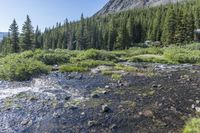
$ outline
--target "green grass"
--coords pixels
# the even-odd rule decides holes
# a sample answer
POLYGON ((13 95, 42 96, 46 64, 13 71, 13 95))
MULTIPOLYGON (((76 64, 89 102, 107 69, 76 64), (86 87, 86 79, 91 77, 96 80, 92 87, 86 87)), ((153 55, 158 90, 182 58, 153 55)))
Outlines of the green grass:
POLYGON ((114 66, 113 65, 115 64, 113 62, 109 61, 96 60, 88 59, 89 60, 84 60, 76 63, 77 65, 78 66, 90 68, 96 67, 100 65, 114 66))
POLYGON ((158 63, 169 64, 173 64, 173 61, 169 60, 161 55, 139 55, 137 56, 131 57, 129 60, 129 62, 143 62, 158 63))
POLYGON ((116 55, 111 52, 109 52, 104 50, 100 50, 90 49, 79 53, 76 57, 72 58, 71 57, 71 61, 72 63, 80 61, 92 59, 92 60, 96 60, 109 61, 117 62, 118 59, 116 55))
POLYGON ((77 65, 69 64, 65 64, 67 65, 63 65, 59 67, 59 70, 62 72, 85 72, 89 70, 87 67, 75 66, 77 65))
POLYGON ((122 65, 123 64, 116 64, 114 68, 114 69, 118 70, 122 70, 128 72, 135 72, 139 70, 135 67, 122 65))
POLYGON ((198 64, 200 63, 200 51, 198 50, 191 50, 178 47, 174 47, 172 48, 167 48, 164 53, 164 57, 169 60, 176 63, 183 63, 198 64))
POLYGON ((200 50, 200 43, 191 43, 193 44, 183 46, 183 48, 191 50, 200 50))
POLYGON ((122 75, 120 74, 118 74, 114 73, 113 75, 112 73, 112 77, 111 75, 112 79, 117 80, 121 80, 122 79, 122 75))
POLYGON ((146 55, 144 54, 162 55, 163 54, 163 50, 164 49, 155 47, 145 48, 139 48, 135 47, 137 48, 131 48, 127 51, 129 56, 146 55))
POLYGON ((186 123, 186 125, 183 130, 183 133, 200 133, 200 118, 194 118, 190 120, 186 123))

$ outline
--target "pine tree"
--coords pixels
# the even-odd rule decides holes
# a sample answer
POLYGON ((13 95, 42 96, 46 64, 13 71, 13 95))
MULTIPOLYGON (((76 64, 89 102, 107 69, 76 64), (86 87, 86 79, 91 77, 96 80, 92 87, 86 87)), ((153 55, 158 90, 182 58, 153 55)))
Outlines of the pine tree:
POLYGON ((121 25, 119 30, 118 33, 117 40, 116 44, 115 49, 127 49, 129 46, 129 41, 128 32, 126 26, 126 22, 121 23, 123 24, 119 24, 121 25))
POLYGON ((11 45, 10 47, 11 51, 10 49, 11 53, 15 53, 19 52, 19 35, 18 26, 15 19, 14 19, 11 25, 10 26, 9 33, 10 31, 10 35, 11 45))
POLYGON ((186 20, 185 22, 183 11, 179 10, 177 13, 176 18, 176 26, 174 38, 174 43, 180 45, 178 44, 183 44, 181 43, 185 42, 186 34, 185 35, 186 31, 186 20))
POLYGON ((33 27, 31 23, 30 17, 27 15, 26 22, 25 20, 24 24, 22 28, 21 41, 21 47, 20 45, 21 51, 29 50, 32 50, 34 46, 34 32, 33 27))
POLYGON ((153 22, 152 36, 151 40, 155 41, 159 41, 160 40, 161 32, 160 33, 161 29, 160 31, 161 25, 161 20, 162 14, 161 16, 162 11, 161 13, 162 10, 161 9, 157 9, 157 10, 154 21, 153 22))
POLYGON ((127 25, 128 37, 129 45, 128 43, 129 46, 133 44, 135 39, 133 38, 135 37, 134 34, 134 21, 133 17, 130 16, 128 19, 127 25))
POLYGON ((77 38, 77 49, 82 50, 83 50, 85 46, 84 47, 85 41, 84 34, 85 26, 85 22, 83 14, 81 14, 81 18, 78 32, 77 35, 78 33, 77 38))
POLYGON ((165 45, 169 45, 174 43, 174 38, 176 27, 176 18, 175 9, 174 11, 173 6, 171 6, 167 11, 167 12, 166 16, 163 30, 162 35, 162 43, 165 45))
POLYGON ((187 34, 185 36, 185 42, 188 43, 192 42, 194 39, 194 34, 195 24, 194 17, 192 11, 187 11, 185 17, 183 18, 185 18, 184 22, 185 20, 185 25, 186 29, 184 30, 188 31, 183 33, 187 34))
POLYGON ((34 36, 34 49, 42 48, 42 43, 41 32, 38 27, 37 25, 34 36))
POLYGON ((108 40, 108 50, 113 50, 116 40, 116 32, 114 19, 112 19, 109 23, 109 27, 108 40))
POLYGON ((195 25, 196 29, 199 29, 200 27, 200 7, 198 7, 197 9, 196 7, 195 14, 195 25))

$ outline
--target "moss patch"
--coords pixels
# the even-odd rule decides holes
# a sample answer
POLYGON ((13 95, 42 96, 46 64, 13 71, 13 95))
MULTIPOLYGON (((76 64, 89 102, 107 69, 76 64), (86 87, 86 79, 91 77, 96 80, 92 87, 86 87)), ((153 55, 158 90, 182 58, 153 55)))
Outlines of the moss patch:
POLYGON ((184 128, 183 133, 200 133, 200 118, 194 118, 192 119, 187 122, 185 127, 184 128))

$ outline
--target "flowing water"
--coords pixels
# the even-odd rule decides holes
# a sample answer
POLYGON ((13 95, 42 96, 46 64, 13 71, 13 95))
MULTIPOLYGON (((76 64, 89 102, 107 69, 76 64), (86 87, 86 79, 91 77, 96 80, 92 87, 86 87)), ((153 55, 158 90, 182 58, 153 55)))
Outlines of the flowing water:
MULTIPOLYGON (((107 76, 96 73, 65 73, 53 72, 48 75, 43 75, 37 78, 33 78, 32 80, 24 82, 14 82, 0 81, 0 133, 25 132, 31 132, 33 129, 39 132, 41 130, 43 131, 46 126, 53 129, 60 129, 59 124, 59 119, 61 115, 66 114, 71 114, 72 116, 63 115, 68 119, 71 119, 71 123, 68 122, 69 126, 71 124, 75 124, 80 121, 80 117, 82 113, 76 117, 77 121, 74 121, 73 112, 75 108, 86 101, 90 101, 91 97, 91 91, 97 88, 103 88, 106 86, 111 86, 117 83, 107 76), (46 122, 54 120, 50 125, 46 125, 45 120, 46 122)), ((123 63, 123 64, 137 67, 140 69, 151 69, 154 71, 161 73, 168 73, 172 74, 177 71, 187 70, 193 73, 195 66, 187 64, 181 65, 165 65, 161 64, 141 63, 123 63)), ((138 82, 141 83, 141 81, 133 80, 132 83, 138 82)), ((80 127, 85 125, 79 125, 80 127)))

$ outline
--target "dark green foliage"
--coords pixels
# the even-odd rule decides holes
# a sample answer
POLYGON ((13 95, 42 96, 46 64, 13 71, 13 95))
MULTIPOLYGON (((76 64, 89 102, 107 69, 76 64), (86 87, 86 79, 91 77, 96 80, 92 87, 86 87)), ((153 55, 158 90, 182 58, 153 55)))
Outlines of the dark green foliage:
POLYGON ((112 61, 116 62, 118 59, 115 55, 107 51, 103 50, 100 50, 91 49, 84 51, 77 55, 77 57, 71 59, 71 62, 76 62, 90 59, 95 60, 111 61, 112 61))
MULTIPOLYGON (((44 50, 26 51, 19 54, 12 54, 5 57, 1 56, 0 61, 0 78, 7 80, 18 80, 18 81, 31 79, 30 78, 42 73, 46 73, 51 69, 47 65, 52 65, 56 64, 60 65, 60 71, 65 72, 82 72, 89 71, 91 68, 96 67, 101 65, 105 65, 115 69, 115 70, 131 72, 137 71, 137 69, 133 67, 129 67, 124 65, 120 65, 119 61, 120 62, 124 61, 137 62, 146 62, 176 64, 183 63, 200 64, 200 51, 199 53, 200 45, 198 43, 194 44, 181 46, 175 46, 164 48, 153 47, 151 48, 131 48, 127 50, 115 51, 110 52, 110 51, 92 49, 84 51, 74 51, 57 49, 55 50, 44 50)), ((105 74, 113 74, 108 69, 102 72, 105 74)))
POLYGON ((174 62, 179 63, 188 63, 195 64, 200 63, 200 54, 199 50, 191 50, 185 49, 178 47, 171 47, 173 48, 169 48, 165 50, 164 54, 165 58, 166 58, 174 62))
POLYGON ((135 56, 129 59, 130 62, 143 62, 158 63, 167 64, 174 63, 172 61, 168 60, 161 56, 151 55, 144 55, 140 56, 135 56))
POLYGON ((26 22, 25 20, 24 24, 22 28, 21 41, 21 46, 20 44, 21 51, 30 50, 32 50, 34 47, 34 32, 33 27, 31 23, 31 21, 28 15, 27 14, 26 22))
POLYGON ((167 15, 166 13, 166 17, 165 19, 163 29, 162 38, 161 42, 162 41, 164 45, 169 45, 174 43, 174 39, 176 28, 176 18, 175 9, 174 11, 173 6, 171 6, 168 10, 167 15))
POLYGON ((46 64, 49 65, 61 64, 66 63, 69 61, 70 57, 67 53, 62 53, 51 51, 53 52, 47 51, 42 51, 42 52, 35 55, 34 58, 40 61, 41 61, 46 64))
POLYGON ((0 76, 1 79, 13 81, 20 81, 29 80, 31 77, 36 76, 40 74, 45 73, 45 74, 49 72, 50 71, 50 67, 47 66, 41 62, 30 58, 28 59, 18 57, 20 56, 15 55, 11 55, 6 57, 2 59, 1 58, 0 76))
POLYGON ((11 23, 9 31, 10 32, 11 46, 10 45, 11 49, 11 53, 15 53, 19 52, 19 35, 18 26, 14 18, 12 25, 11 23))
MULTIPOLYGON (((21 42, 20 45, 21 51, 28 50, 33 50, 38 48, 47 49, 60 49, 81 50, 95 48, 93 49, 116 50, 127 49, 131 47, 136 47, 140 44, 142 44, 147 40, 158 41, 160 46, 168 46, 172 44, 179 45, 184 45, 193 41, 194 39, 194 31, 196 28, 200 28, 200 4, 199 0, 192 0, 185 2, 158 6, 156 7, 135 9, 118 13, 105 15, 101 16, 95 16, 88 18, 84 18, 83 13, 81 16, 80 21, 68 22, 67 18, 63 24, 57 23, 55 27, 45 29, 44 33, 41 33, 37 27, 34 35, 33 29, 30 18, 27 15, 27 19, 23 26, 22 33, 20 37, 21 42)), ((11 45, 11 39, 4 39, 2 43, 1 50, 2 53, 5 54, 12 52, 10 49, 11 45)))
POLYGON ((42 39, 41 32, 38 27, 37 25, 35 32, 34 39, 34 44, 33 49, 37 49, 42 48, 42 39))
POLYGON ((160 41, 163 45, 167 46, 172 44, 176 44, 180 45, 192 42, 194 39, 194 29, 199 27, 200 23, 199 14, 200 5, 198 0, 192 0, 192 1, 174 4, 175 5, 170 4, 163 6, 148 8, 131 10, 118 13, 101 16, 96 16, 89 18, 84 18, 82 14, 80 21, 68 23, 66 29, 66 24, 56 26, 51 29, 46 29, 43 35, 44 40, 43 44, 45 48, 49 49, 54 49, 59 48, 63 44, 61 40, 68 40, 64 42, 68 45, 64 48, 73 49, 88 49, 92 48, 99 49, 112 50, 123 49, 127 49, 133 46, 137 46, 138 43, 144 43, 145 40, 160 41))

